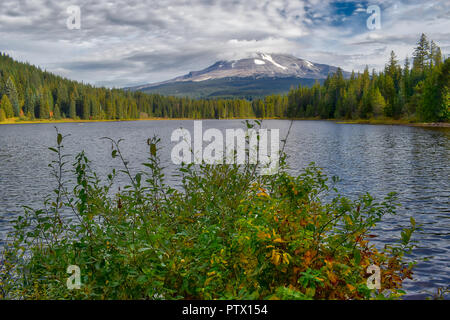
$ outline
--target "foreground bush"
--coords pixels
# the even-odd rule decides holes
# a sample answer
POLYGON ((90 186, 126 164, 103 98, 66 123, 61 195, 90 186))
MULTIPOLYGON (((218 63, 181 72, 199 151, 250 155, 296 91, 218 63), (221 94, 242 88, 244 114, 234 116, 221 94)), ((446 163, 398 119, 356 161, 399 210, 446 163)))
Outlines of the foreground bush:
POLYGON ((165 184, 164 176, 157 153, 159 140, 149 138, 149 159, 144 172, 131 173, 117 142, 112 141, 112 157, 122 163, 123 170, 113 172, 102 180, 92 170, 84 153, 76 155, 72 169, 68 169, 70 158, 62 152, 64 138, 58 133, 56 146, 50 149, 56 156, 51 165, 56 181, 54 195, 40 211, 26 208, 25 215, 17 219, 11 241, 2 254, 0 298, 15 299, 349 299, 394 298, 401 296, 402 281, 411 275, 412 264, 405 265, 404 256, 412 247, 409 243, 416 222, 402 232, 400 241, 379 251, 370 242, 371 230, 384 214, 394 214, 395 198, 392 194, 379 204, 368 194, 353 201, 340 195, 333 186, 336 179, 330 185, 319 169, 312 165, 296 178, 288 174, 285 167, 285 155, 281 157, 281 171, 273 176, 259 176, 257 167, 252 165, 184 166, 180 168, 180 188, 175 189, 165 184), (370 264, 381 267, 381 290, 370 290, 367 286, 367 268, 370 264), (66 285, 68 265, 78 265, 81 270, 81 289, 69 290, 66 285), (115 181, 117 174, 127 174, 130 184, 118 188, 115 181))

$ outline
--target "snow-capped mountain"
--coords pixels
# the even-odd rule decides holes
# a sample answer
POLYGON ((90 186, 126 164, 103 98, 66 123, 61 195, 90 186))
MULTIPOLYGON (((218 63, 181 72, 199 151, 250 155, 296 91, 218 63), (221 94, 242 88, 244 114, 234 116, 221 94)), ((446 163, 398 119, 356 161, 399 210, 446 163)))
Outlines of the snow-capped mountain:
MULTIPOLYGON (((282 87, 281 91, 276 89, 273 93, 287 92, 292 85, 296 86, 300 83, 308 85, 312 84, 316 80, 324 80, 329 74, 337 71, 338 67, 315 63, 286 54, 275 54, 257 53, 250 57, 241 60, 225 61, 219 61, 207 68, 200 71, 192 71, 186 75, 162 82, 134 87, 129 89, 134 91, 157 92, 170 95, 183 95, 198 96, 186 90, 197 91, 198 88, 203 88, 220 83, 220 93, 224 95, 240 95, 236 87, 243 86, 241 85, 244 81, 246 86, 250 85, 257 89, 257 83, 263 80, 264 84, 264 91, 260 94, 272 94, 266 90, 269 82, 275 82, 278 78, 281 82, 273 87, 282 87), (234 87, 233 93, 223 91, 224 80, 230 86, 234 87)), ((217 94, 208 91, 208 92, 199 96, 216 96, 217 94)), ((351 75, 347 72, 343 72, 345 77, 351 75)), ((241 95, 246 95, 243 91, 241 95)))

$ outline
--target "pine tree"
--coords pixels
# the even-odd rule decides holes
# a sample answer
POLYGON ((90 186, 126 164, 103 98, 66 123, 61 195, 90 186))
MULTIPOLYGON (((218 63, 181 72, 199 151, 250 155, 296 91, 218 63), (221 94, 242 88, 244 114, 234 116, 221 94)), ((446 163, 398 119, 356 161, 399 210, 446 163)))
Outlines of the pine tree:
POLYGON ((393 117, 395 113, 396 93, 396 92, 393 80, 391 76, 386 74, 385 79, 385 84, 384 89, 387 102, 387 104, 385 108, 384 107, 384 112, 385 116, 389 117, 393 117))
POLYGON ((133 119, 138 119, 139 117, 137 106, 135 101, 131 102, 130 109, 130 118, 133 119))
POLYGON ((434 41, 431 41, 430 50, 430 55, 431 67, 435 66, 439 66, 442 62, 442 53, 440 47, 438 47, 434 41))
POLYGON ((419 41, 418 42, 413 55, 414 58, 413 63, 413 68, 415 71, 424 72, 426 67, 428 66, 430 47, 428 40, 425 34, 422 33, 422 34, 419 41))
POLYGON ((11 103, 13 108, 14 116, 19 117, 20 115, 20 108, 19 104, 18 95, 15 83, 12 77, 9 77, 6 83, 6 92, 11 103))
POLYGON ((386 72, 394 79, 398 71, 399 66, 398 65, 398 61, 394 51, 391 51, 389 63, 386 69, 387 69, 386 72))
POLYGON ((410 64, 409 59, 410 58, 406 57, 404 66, 403 71, 403 76, 402 74, 403 82, 403 90, 405 97, 405 101, 407 102, 412 94, 411 78, 410 73, 410 64))
POLYGON ((29 119, 34 119, 35 117, 35 96, 31 88, 27 88, 25 95, 25 101, 24 108, 24 112, 29 119))
POLYGON ((54 109, 54 113, 53 115, 54 119, 58 119, 57 120, 61 119, 61 113, 60 108, 58 104, 55 104, 54 109))
POLYGON ((444 65, 436 66, 434 72, 429 73, 424 82, 422 100, 418 110, 419 115, 421 120, 426 122, 447 121, 450 115, 449 112, 448 96, 449 82, 450 61, 448 58, 444 65))
POLYGON ((0 109, 4 110, 5 116, 5 118, 10 118, 14 117, 14 114, 13 107, 7 95, 5 94, 4 94, 1 100, 0 105, 0 109))
POLYGON ((4 110, 0 108, 0 122, 2 122, 6 120, 6 115, 4 110))
POLYGON ((39 106, 39 118, 44 119, 49 119, 50 117, 50 106, 47 95, 44 90, 41 94, 39 106))
POLYGON ((108 99, 106 102, 106 119, 110 119, 108 120, 114 119, 114 110, 113 105, 111 99, 108 99))
POLYGON ((91 115, 93 119, 100 119, 101 113, 101 109, 100 104, 96 98, 93 98, 91 101, 91 115))
POLYGON ((77 117, 76 112, 76 103, 74 98, 72 97, 70 101, 69 110, 69 118, 74 119, 78 118, 77 117))
POLYGON ((91 111, 90 101, 88 99, 86 95, 85 94, 82 104, 82 119, 88 120, 90 119, 91 111))
POLYGON ((375 117, 378 117, 382 115, 384 111, 384 109, 386 105, 384 97, 382 96, 380 91, 378 87, 375 87, 375 88, 371 90, 370 103, 375 117))

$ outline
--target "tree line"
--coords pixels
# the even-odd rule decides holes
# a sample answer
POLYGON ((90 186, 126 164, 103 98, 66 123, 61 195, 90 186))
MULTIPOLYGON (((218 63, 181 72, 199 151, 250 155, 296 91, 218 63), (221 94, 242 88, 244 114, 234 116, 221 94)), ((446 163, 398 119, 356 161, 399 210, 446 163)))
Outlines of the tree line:
POLYGON ((317 83, 310 88, 302 87, 289 91, 286 117, 313 117, 347 119, 363 119, 384 117, 397 119, 404 118, 427 122, 438 121, 448 121, 450 117, 449 100, 449 76, 450 60, 443 60, 441 50, 434 41, 429 42, 425 34, 422 34, 413 53, 412 67, 407 56, 402 68, 393 50, 388 62, 385 66, 384 71, 377 73, 373 70, 370 74, 367 66, 362 74, 353 73, 349 79, 344 79, 341 69, 334 74, 329 76, 322 86, 317 83))
POLYGON ((182 98, 117 89, 100 88, 67 79, 42 70, 28 63, 18 62, 6 54, 0 53, 0 121, 15 117, 26 120, 45 119, 121 120, 125 119, 166 118, 220 119, 229 118, 312 118, 363 119, 383 117, 392 118, 406 118, 421 121, 446 121, 450 119, 448 90, 450 61, 443 59, 441 51, 434 41, 429 41, 423 33, 413 53, 412 67, 408 58, 402 67, 393 51, 384 71, 377 73, 366 68, 363 73, 353 73, 349 79, 345 79, 340 68, 335 74, 330 74, 323 84, 317 82, 311 87, 301 86, 291 89, 287 95, 273 95, 260 99, 200 99, 182 98))

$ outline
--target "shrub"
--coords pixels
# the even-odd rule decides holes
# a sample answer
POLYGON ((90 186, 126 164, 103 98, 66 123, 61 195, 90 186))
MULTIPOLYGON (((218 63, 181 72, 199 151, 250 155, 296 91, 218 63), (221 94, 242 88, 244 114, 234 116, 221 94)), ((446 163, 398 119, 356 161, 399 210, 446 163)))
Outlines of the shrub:
POLYGON ((370 241, 372 228, 386 214, 394 214, 396 203, 393 193, 380 203, 367 194, 354 201, 340 195, 335 186, 339 179, 329 180, 313 163, 295 178, 286 171, 286 155, 282 154, 280 172, 271 176, 259 176, 257 165, 183 165, 179 170, 180 188, 167 185, 158 155, 159 138, 148 139, 149 158, 144 171, 132 174, 120 149, 120 141, 112 141, 112 157, 122 163, 121 171, 114 170, 102 180, 91 169, 89 161, 83 152, 77 155, 70 170, 70 157, 62 153, 64 137, 58 132, 56 146, 49 149, 56 155, 51 165, 56 184, 53 196, 46 199, 42 210, 25 209, 25 214, 17 219, 10 243, 2 253, 0 297, 10 299, 351 299, 394 298, 402 296, 402 281, 411 276, 412 263, 404 263, 404 254, 411 250, 410 237, 416 227, 413 219, 411 227, 403 231, 401 241, 379 251, 370 241), (381 290, 368 289, 366 268, 373 264, 381 267, 381 290), (78 265, 81 269, 81 289, 67 290, 68 265, 78 265), (122 188, 117 186, 117 174, 126 174, 130 183, 122 188))

